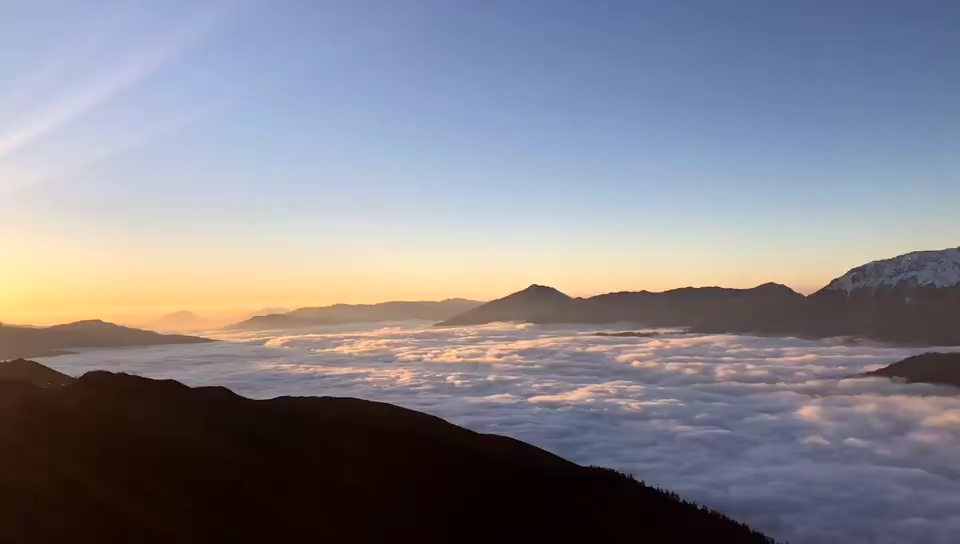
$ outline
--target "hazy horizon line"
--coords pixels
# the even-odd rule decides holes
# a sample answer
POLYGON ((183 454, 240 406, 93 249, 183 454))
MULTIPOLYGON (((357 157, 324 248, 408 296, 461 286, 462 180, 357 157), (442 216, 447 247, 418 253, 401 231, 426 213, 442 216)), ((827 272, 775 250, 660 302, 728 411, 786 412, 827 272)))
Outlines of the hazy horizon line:
MULTIPOLYGON (((391 298, 375 301, 355 301, 279 303, 250 304, 241 309, 235 306, 229 309, 202 304, 198 305, 185 304, 180 306, 140 308, 112 308, 99 311, 88 311, 38 314, 31 319, 6 319, 0 316, 0 324, 8 326, 46 326, 92 320, 102 320, 122 325, 142 327, 149 326, 164 318, 177 313, 186 312, 211 322, 211 326, 228 325, 248 318, 252 315, 266 309, 286 309, 288 312, 304 308, 320 308, 341 305, 349 305, 353 306, 385 304, 395 302, 441 302, 447 300, 467 300, 484 303, 501 298, 520 291, 531 285, 549 286, 574 298, 588 298, 604 294, 622 292, 646 292, 660 293, 683 288, 707 288, 716 287, 730 289, 750 289, 764 284, 761 283, 747 287, 731 287, 717 284, 685 285, 656 290, 644 289, 617 289, 593 291, 585 293, 565 290, 545 282, 536 281, 492 298, 463 296, 424 298, 391 298)), ((824 286, 805 286, 799 287, 777 282, 764 282, 784 285, 805 296, 812 294, 824 286)))

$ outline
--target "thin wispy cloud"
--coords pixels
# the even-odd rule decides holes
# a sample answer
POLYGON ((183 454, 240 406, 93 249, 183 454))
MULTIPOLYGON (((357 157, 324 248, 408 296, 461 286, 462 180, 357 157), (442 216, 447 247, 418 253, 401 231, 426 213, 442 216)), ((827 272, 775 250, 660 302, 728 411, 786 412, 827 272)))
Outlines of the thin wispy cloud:
MULTIPOLYGON (((133 45, 131 53, 97 73, 85 78, 78 86, 77 90, 50 104, 42 105, 36 113, 17 125, 0 129, 0 161, 62 128, 68 123, 96 108, 103 106, 119 94, 137 85, 157 71, 183 57, 192 49, 201 43, 226 21, 234 3, 218 3, 205 5, 196 15, 179 26, 171 29, 142 43, 133 45)), ((26 82, 21 82, 22 88, 36 90, 39 84, 52 81, 58 70, 66 66, 66 61, 58 60, 28 77, 26 82)), ((9 101, 17 100, 24 91, 14 87, 3 99, 9 101)), ((100 33, 87 42, 95 42, 103 37, 100 33)))
POLYGON ((96 17, 91 23, 56 47, 56 51, 41 61, 29 72, 15 75, 10 83, 0 90, 0 120, 16 111, 28 106, 30 100, 35 100, 37 95, 47 94, 51 89, 64 85, 63 79, 79 66, 89 61, 121 26, 127 18, 128 12, 116 5, 112 10, 96 17))
POLYGON ((960 397, 954 388, 924 384, 898 384, 885 379, 848 379, 923 350, 788 339, 671 333, 653 338, 602 338, 574 328, 498 324, 480 327, 454 328, 399 326, 364 331, 355 326, 320 329, 311 334, 236 333, 230 343, 91 352, 48 359, 44 363, 72 374, 98 368, 180 380, 193 385, 224 385, 247 396, 314 395, 351 396, 389 402, 434 414, 478 431, 505 434, 551 450, 578 462, 614 467, 722 511, 792 544, 860 543, 865 544, 953 544, 960 529, 960 464, 955 453, 960 447, 960 397))
POLYGON ((216 104, 211 104, 176 113, 159 123, 141 128, 134 131, 116 135, 105 141, 95 142, 76 161, 57 161, 29 171, 5 170, 4 165, 0 163, 0 189, 14 190, 19 187, 41 184, 67 175, 118 156, 124 153, 184 129, 203 119, 221 112, 230 107, 231 101, 223 101, 216 104))

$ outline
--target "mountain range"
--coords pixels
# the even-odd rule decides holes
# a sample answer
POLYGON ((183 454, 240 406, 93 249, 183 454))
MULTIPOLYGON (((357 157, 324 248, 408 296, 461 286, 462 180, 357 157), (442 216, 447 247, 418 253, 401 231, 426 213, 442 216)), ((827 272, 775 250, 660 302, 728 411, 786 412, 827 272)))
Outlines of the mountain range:
MULTIPOLYGON (((288 312, 256 315, 226 328, 234 330, 277 330, 341 324, 420 319, 439 322, 438 326, 463 326, 505 321, 553 324, 561 323, 588 324, 634 323, 654 327, 685 327, 694 332, 811 337, 853 336, 904 344, 960 345, 960 247, 936 251, 920 251, 857 266, 807 297, 783 285, 770 282, 747 290, 716 287, 686 287, 662 292, 626 291, 574 299, 552 287, 537 285, 487 303, 464 299, 307 307, 288 312)), ((203 342, 208 340, 189 336, 167 335, 95 321, 86 321, 44 328, 0 325, 0 358, 53 355, 67 349, 203 342)), ((164 317, 153 327, 162 330, 189 330, 205 328, 206 320, 190 312, 176 312, 164 317)))
POLYGON ((608 469, 580 466, 530 445, 502 436, 475 433, 432 416, 387 404, 347 398, 287 397, 251 401, 221 387, 190 388, 177 382, 96 371, 74 379, 27 360, 0 365, 0 541, 22 543, 401 542, 620 542, 770 544, 774 541, 720 514, 608 469))
POLYGON ((731 313, 746 315, 762 312, 766 307, 778 307, 805 298, 782 284, 765 284, 752 289, 731 289, 715 287, 699 288, 682 288, 658 293, 646 291, 609 293, 588 298, 573 298, 551 287, 536 285, 470 310, 438 324, 442 326, 474 325, 498 321, 521 321, 544 324, 551 323, 585 323, 600 324, 622 322, 639 322, 657 326, 688 326, 708 322, 719 314, 729 318, 731 313))
POLYGON ((521 291, 471 309, 437 324, 441 326, 474 325, 498 321, 514 321, 544 324, 557 323, 605 324, 631 322, 649 326, 686 327, 695 332, 755 334, 817 338, 839 336, 856 336, 897 343, 939 345, 960 345, 960 247, 945 250, 916 252, 856 267, 810 296, 804 296, 783 285, 769 283, 750 289, 730 289, 717 287, 683 288, 662 292, 617 292, 586 298, 573 298, 551 287, 533 285, 521 291))
POLYGON ((169 344, 183 344, 207 342, 212 340, 197 337, 178 335, 169 335, 117 325, 98 320, 89 320, 48 327, 25 327, 0 325, 0 360, 24 357, 45 357, 64 353, 72 349, 141 346, 169 344))
POLYGON ((359 305, 339 304, 322 307, 305 307, 286 313, 255 316, 226 328, 232 330, 264 330, 301 328, 322 325, 408 320, 418 319, 432 321, 444 320, 480 305, 482 302, 463 299, 449 299, 441 301, 401 301, 359 305))
MULTIPOLYGON (((164 315, 143 325, 148 329, 167 332, 188 332, 207 331, 223 327, 232 321, 228 320, 205 317, 188 310, 181 310, 164 315)), ((286 309, 269 307, 245 314, 241 319, 246 320, 257 317, 275 314, 284 314, 290 311, 286 309)))

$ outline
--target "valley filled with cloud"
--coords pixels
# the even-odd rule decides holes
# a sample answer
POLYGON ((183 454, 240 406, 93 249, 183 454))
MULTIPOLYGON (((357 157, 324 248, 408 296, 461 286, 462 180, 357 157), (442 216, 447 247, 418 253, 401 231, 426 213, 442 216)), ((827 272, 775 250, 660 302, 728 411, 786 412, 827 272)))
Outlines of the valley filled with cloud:
POLYGON ((254 398, 294 395, 350 396, 388 402, 433 414, 477 431, 504 434, 536 445, 577 462, 612 467, 716 509, 792 544, 847 542, 948 544, 960 531, 960 390, 944 386, 895 383, 886 379, 853 377, 921 352, 924 348, 894 348, 869 344, 660 331, 651 337, 600 337, 594 329, 506 324, 442 329, 414 322, 391 325, 330 327, 290 336, 265 333, 221 333, 222 343, 92 351, 43 359, 42 363, 75 376, 96 368, 178 380, 191 385, 222 385, 254 398))

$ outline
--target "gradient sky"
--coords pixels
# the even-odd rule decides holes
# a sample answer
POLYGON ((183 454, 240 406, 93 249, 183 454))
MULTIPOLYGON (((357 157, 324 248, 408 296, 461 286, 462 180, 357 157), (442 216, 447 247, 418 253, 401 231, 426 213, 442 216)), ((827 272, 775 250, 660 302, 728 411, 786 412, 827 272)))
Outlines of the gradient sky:
POLYGON ((0 23, 0 319, 42 323, 89 317, 147 316, 185 308, 208 314, 281 306, 451 297, 494 298, 538 281, 578 296, 620 289, 662 289, 687 285, 749 286, 775 280, 808 292, 867 260, 960 244, 960 3, 955 1, 781 0, 603 2, 571 1, 165 1, 37 0, 3 4, 0 23))

